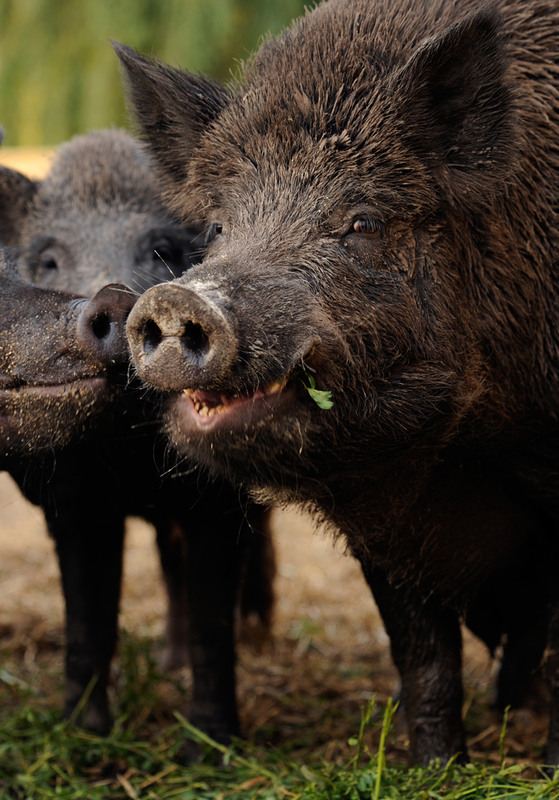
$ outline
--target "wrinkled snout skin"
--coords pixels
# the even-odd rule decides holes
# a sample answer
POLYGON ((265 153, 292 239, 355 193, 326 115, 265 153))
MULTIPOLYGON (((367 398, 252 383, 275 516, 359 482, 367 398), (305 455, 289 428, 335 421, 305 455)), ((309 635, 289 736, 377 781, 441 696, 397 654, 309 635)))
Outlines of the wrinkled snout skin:
POLYGON ((135 354, 141 367, 142 378, 150 383, 150 374, 157 381, 158 377, 166 375, 171 382, 162 388, 179 390, 190 383, 202 384, 208 374, 214 379, 226 371, 237 355, 237 343, 235 333, 222 310, 209 299, 195 292, 172 283, 155 286, 142 306, 140 315, 133 317, 128 326, 130 331, 139 330, 139 335, 130 337, 135 347, 135 354), (155 315, 158 323, 152 322, 155 315))
POLYGON ((109 402, 111 392, 106 378, 110 371, 117 368, 124 369, 128 358, 125 323, 135 298, 124 286, 114 284, 88 300, 64 293, 36 288, 20 278, 10 257, 3 250, 0 256, 0 278, 2 285, 0 300, 0 315, 2 331, 0 350, 0 440, 4 469, 14 455, 19 458, 36 455, 38 451, 55 449, 82 435, 92 420, 109 402))
MULTIPOLYGON (((545 566, 558 545, 553 538, 559 516, 559 337, 557 323, 559 297, 557 199, 559 192, 557 73, 554 65, 559 41, 559 14, 555 3, 544 3, 537 15, 527 16, 520 0, 500 0, 488 9, 477 2, 418 4, 408 0, 328 0, 283 35, 264 44, 247 69, 243 86, 227 91, 207 80, 152 62, 122 47, 118 50, 139 124, 164 177, 173 209, 207 228, 209 247, 203 262, 169 285, 150 289, 137 303, 126 327, 137 372, 148 384, 169 391, 168 432, 174 447, 272 503, 296 502, 311 508, 344 537, 361 564, 380 608, 401 677, 413 761, 466 755, 461 717, 459 614, 502 585, 529 598, 537 582, 526 566, 540 564, 539 622, 545 629, 554 583, 545 566), (330 391, 333 406, 318 402, 330 391)), ((559 764, 559 699, 554 699, 547 759, 559 764)), ((559 663, 553 655, 548 665, 557 687, 559 663)), ((550 652, 559 652, 553 627, 548 629, 550 652)))

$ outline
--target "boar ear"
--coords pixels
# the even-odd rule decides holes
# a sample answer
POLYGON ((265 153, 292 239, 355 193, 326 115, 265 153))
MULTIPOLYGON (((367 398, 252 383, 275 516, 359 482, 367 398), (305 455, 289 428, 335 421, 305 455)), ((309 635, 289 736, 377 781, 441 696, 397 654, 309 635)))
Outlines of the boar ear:
POLYGON ((122 66, 123 78, 129 102, 143 138, 147 141, 151 152, 163 170, 165 176, 175 182, 181 183, 186 176, 187 165, 203 131, 219 114, 229 101, 229 95, 224 87, 212 79, 175 69, 161 62, 149 59, 121 44, 113 42, 113 46, 122 66))
POLYGON ((39 183, 28 178, 20 172, 0 165, 0 242, 7 245, 16 246, 19 240, 19 228, 23 219, 27 214, 38 187, 39 183))
POLYGON ((406 120, 404 135, 418 154, 449 181, 449 191, 460 193, 493 188, 509 173, 514 141, 514 117, 511 92, 505 80, 507 61, 501 31, 501 18, 493 8, 485 7, 449 28, 441 35, 428 40, 419 47, 395 78, 393 96, 406 120))

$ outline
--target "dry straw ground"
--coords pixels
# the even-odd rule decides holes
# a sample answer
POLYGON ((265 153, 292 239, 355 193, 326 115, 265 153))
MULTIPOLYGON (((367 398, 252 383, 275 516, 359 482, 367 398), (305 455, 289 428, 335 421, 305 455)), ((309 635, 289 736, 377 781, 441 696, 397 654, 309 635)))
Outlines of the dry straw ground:
MULTIPOLYGON (((348 757, 347 740, 358 730, 361 707, 374 692, 381 704, 398 689, 397 677, 389 656, 387 637, 357 563, 328 538, 314 531, 310 521, 293 510, 275 514, 273 533, 278 555, 277 604, 272 640, 257 648, 252 641, 239 644, 239 697, 244 733, 257 742, 291 746, 332 760, 348 757)), ((63 609, 56 559, 39 510, 22 499, 10 478, 0 475, 0 578, 2 601, 0 609, 0 647, 7 672, 36 687, 40 704, 60 705, 59 684, 51 676, 61 675, 63 666, 63 609)), ((131 519, 128 525, 120 625, 130 634, 152 640, 155 654, 164 637, 165 604, 153 532, 142 520, 131 519)), ((495 669, 484 648, 466 632, 465 659, 465 711, 473 754, 497 759, 500 722, 489 706, 495 669)), ((545 736, 545 720, 529 712, 513 715, 507 738, 508 756, 516 760, 538 759, 545 736)), ((172 711, 182 702, 176 686, 188 688, 189 674, 186 668, 157 687, 161 704, 161 724, 172 720, 172 711)), ((398 724, 391 748, 394 758, 404 757, 406 739, 403 724, 398 724)), ((10 692, 0 681, 0 703, 9 702, 10 692)), ((116 658, 115 673, 121 668, 116 658)))

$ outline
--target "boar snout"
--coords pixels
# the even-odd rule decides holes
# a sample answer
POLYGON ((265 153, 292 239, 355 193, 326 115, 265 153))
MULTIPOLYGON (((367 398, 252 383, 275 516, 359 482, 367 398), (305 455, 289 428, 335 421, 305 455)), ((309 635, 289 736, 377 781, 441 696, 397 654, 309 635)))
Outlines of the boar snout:
POLYGON ((98 360, 105 364, 123 363, 127 361, 129 356, 125 328, 128 317, 136 298, 123 284, 113 283, 104 287, 93 296, 81 311, 78 321, 77 328, 78 341, 84 347, 98 360))
POLYGON ((229 369, 237 354, 237 338, 231 325, 220 308, 209 299, 194 291, 173 283, 157 285, 146 292, 140 299, 131 313, 127 326, 127 332, 133 358, 141 379, 164 390, 178 390, 186 388, 214 388, 229 369))

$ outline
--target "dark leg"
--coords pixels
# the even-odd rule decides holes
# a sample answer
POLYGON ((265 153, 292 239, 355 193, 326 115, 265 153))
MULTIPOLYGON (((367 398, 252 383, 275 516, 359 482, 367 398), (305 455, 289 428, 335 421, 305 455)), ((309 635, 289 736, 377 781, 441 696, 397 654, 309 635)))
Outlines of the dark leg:
POLYGON ((444 763, 458 753, 460 761, 468 760, 461 717, 462 699, 461 664, 461 635, 457 615, 431 601, 425 601, 414 588, 392 587, 381 570, 365 566, 364 574, 372 590, 390 639, 392 656, 401 676, 402 685, 401 696, 407 720, 410 740, 410 758, 413 763, 426 764, 437 758, 444 763))
POLYGON ((546 758, 546 764, 559 768, 559 598, 554 596, 552 603, 548 633, 548 642, 547 659, 545 664, 547 681, 550 694, 550 719, 546 758))
POLYGON ((189 711, 189 717, 192 723, 220 741, 227 742, 239 733, 239 725, 236 702, 234 631, 234 613, 237 590, 238 556, 235 537, 204 527, 201 531, 191 532, 188 537, 187 578, 187 591, 189 600, 190 650, 193 683, 189 711))
MULTIPOLYGON (((161 563, 169 600, 168 632, 169 640, 168 655, 186 655, 192 668, 192 691, 187 715, 192 723, 219 741, 227 742, 239 733, 235 678, 235 625, 241 616, 257 617, 266 630, 271 623, 274 595, 275 556, 267 525, 268 510, 244 500, 235 489, 221 481, 205 482, 198 475, 195 481, 167 484, 165 500, 160 503, 167 515, 154 520, 157 529, 161 563)), ((197 748, 189 744, 182 751, 188 757, 198 755, 197 748)))
POLYGON ((538 690, 538 675, 545 649, 548 627, 548 612, 546 602, 532 607, 533 594, 526 596, 526 607, 519 610, 507 629, 507 639, 503 649, 503 657, 498 679, 497 706, 502 712, 508 705, 512 708, 520 708, 526 705, 536 705, 544 699, 538 690))
POLYGON ((177 524, 167 520, 158 522, 156 526, 158 546, 163 577, 167 593, 168 605, 167 619, 166 642, 161 658, 161 663, 164 668, 172 670, 189 664, 188 633, 188 599, 186 587, 186 538, 183 529, 177 524))
POLYGON ((515 708, 539 706, 544 699, 541 690, 541 664, 546 644, 548 624, 548 600, 546 582, 540 565, 531 565, 532 552, 526 552, 520 567, 508 568, 505 574, 495 574, 480 589, 468 605, 465 621, 472 632, 485 642, 492 655, 504 638, 503 655, 497 683, 496 707, 501 711, 508 707, 515 708))
POLYGON ((86 728, 105 735, 113 724, 108 704, 107 689, 111 661, 116 645, 122 565, 123 535, 123 517, 96 514, 95 509, 81 507, 79 517, 65 516, 49 521, 49 530, 55 541, 60 567, 62 584, 66 606, 66 666, 65 715, 70 716, 92 680, 96 679, 87 704, 77 721, 86 728))
MULTIPOLYGON (((275 599, 273 586, 276 570, 275 552, 269 528, 269 509, 247 501, 244 522, 240 515, 236 523, 242 527, 234 534, 237 544, 237 551, 241 557, 240 594, 237 614, 241 627, 239 634, 243 639, 256 644, 268 637, 272 623, 275 599)), ((188 599, 186 587, 186 534, 179 525, 166 519, 156 521, 157 541, 163 576, 168 598, 167 639, 161 658, 162 666, 167 669, 175 669, 189 664, 190 658, 188 647, 188 599)))
POLYGON ((234 625, 244 559, 246 538, 240 535, 246 520, 236 492, 221 484, 212 484, 200 490, 201 494, 184 518, 186 554, 185 584, 188 601, 189 645, 193 684, 188 717, 192 723, 220 741, 226 742, 239 733, 239 723, 236 703, 234 625))
POLYGON ((253 503, 248 503, 246 511, 247 521, 241 534, 245 540, 243 544, 244 561, 239 603, 242 632, 246 639, 264 638, 268 636, 272 625, 275 600, 274 589, 274 580, 276 572, 276 562, 274 545, 269 526, 270 511, 266 507, 253 503))

